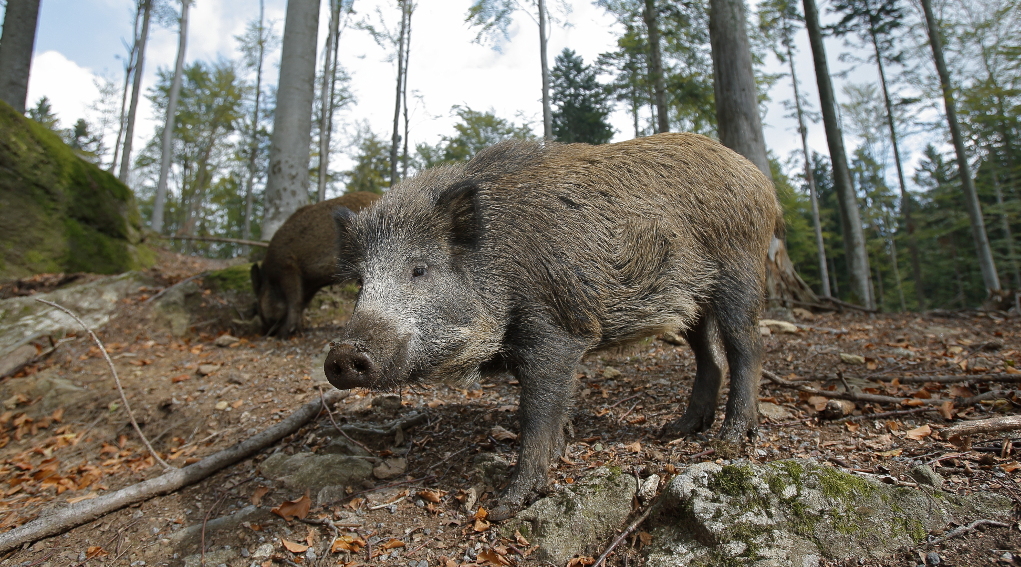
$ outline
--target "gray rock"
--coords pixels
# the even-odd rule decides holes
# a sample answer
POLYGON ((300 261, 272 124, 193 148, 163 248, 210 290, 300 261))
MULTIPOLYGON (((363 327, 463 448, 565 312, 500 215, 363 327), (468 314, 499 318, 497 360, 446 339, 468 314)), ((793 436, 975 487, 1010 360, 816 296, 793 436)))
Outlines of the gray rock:
POLYGON ((647 504, 653 500, 657 494, 661 479, 658 475, 652 474, 642 482, 638 492, 639 499, 643 504, 647 504))
POLYGON ((602 375, 604 379, 616 379, 622 375, 621 371, 611 366, 608 366, 604 368, 602 375))
POLYGON ((318 451, 322 454, 334 454, 354 456, 371 456, 370 453, 360 446, 348 439, 342 436, 338 436, 333 438, 328 444, 318 451))
MULTIPOLYGON (((204 558, 206 566, 218 566, 222 564, 228 564, 239 555, 235 549, 218 549, 218 550, 207 552, 204 558)), ((199 567, 203 565, 201 554, 195 554, 184 557, 184 567, 199 567)))
POLYGON ((1009 500, 993 494, 964 496, 885 485, 845 473, 810 460, 788 460, 762 464, 741 463, 725 466, 712 463, 695 464, 668 483, 648 524, 654 540, 645 550, 648 567, 684 566, 701 567, 723 565, 766 567, 818 565, 822 557, 837 559, 845 557, 881 558, 900 548, 917 546, 931 530, 944 527, 951 521, 962 522, 977 518, 1006 517, 1012 508, 1009 500))
POLYGON ((274 550, 274 546, 269 543, 264 543, 259 546, 256 549, 252 554, 252 558, 268 558, 273 554, 274 550))
POLYGON ((373 398, 371 405, 374 409, 390 412, 400 409, 401 405, 401 400, 400 396, 394 395, 381 395, 373 398))
MULTIPOLYGON (((49 412, 56 408, 74 403, 79 397, 83 389, 67 379, 59 376, 59 369, 52 367, 35 374, 25 377, 6 380, 0 387, 0 398, 6 400, 13 396, 20 394, 30 399, 42 398, 36 407, 43 412, 49 412)), ((14 409, 12 406, 6 409, 14 409)))
POLYGON ((517 530, 532 543, 540 546, 537 552, 538 559, 562 566, 577 553, 595 554, 610 536, 625 523, 632 510, 632 502, 637 490, 636 478, 617 469, 602 467, 591 471, 589 475, 572 485, 561 485, 560 490, 553 495, 539 500, 503 525, 500 532, 509 537, 517 530))
POLYGON ((765 327, 776 333, 795 334, 798 332, 798 327, 790 322, 771 319, 760 319, 759 323, 760 327, 765 327))
MULTIPOLYGON (((216 531, 233 531, 238 529, 243 522, 254 522, 258 523, 272 518, 269 508, 259 507, 252 505, 241 509, 231 515, 224 516, 208 521, 205 528, 207 538, 216 531)), ((186 545, 192 543, 198 543, 202 529, 202 524, 198 523, 178 531, 169 536, 170 540, 176 544, 186 545)))
POLYGON ((404 474, 407 469, 407 461, 403 458, 386 458, 372 468, 372 475, 381 480, 386 480, 398 477, 404 474))
POLYGON ((199 365, 197 371, 199 375, 203 376, 207 376, 212 374, 218 371, 221 366, 217 364, 203 364, 199 365))
POLYGON ((218 337, 214 342, 215 346, 223 348, 227 348, 234 344, 239 343, 240 339, 229 334, 225 334, 218 337))
POLYGON ((758 406, 760 415, 775 422, 785 421, 793 418, 792 412, 780 405, 770 402, 759 402, 758 406))
POLYGON ((365 459, 335 454, 319 455, 311 453, 299 453, 291 456, 281 453, 277 453, 266 459, 260 466, 260 471, 263 476, 283 483, 286 487, 298 491, 308 490, 317 493, 327 486, 355 485, 372 477, 373 472, 372 465, 365 459))
POLYGON ((930 467, 926 465, 919 465, 912 468, 909 472, 910 475, 917 483, 939 489, 943 486, 945 479, 930 467))
POLYGON ((473 469, 480 475, 483 482, 493 487, 501 485, 509 478, 511 471, 511 463, 504 457, 496 453, 480 453, 473 459, 473 469))
POLYGON ((190 306, 200 300, 203 290, 195 281, 187 281, 171 287, 158 299, 154 303, 154 317, 168 327, 173 335, 179 337, 185 335, 192 324, 192 318, 190 306))
POLYGON ((15 373, 28 364, 36 357, 37 349, 34 344, 26 344, 16 348, 0 359, 0 378, 10 375, 15 373))

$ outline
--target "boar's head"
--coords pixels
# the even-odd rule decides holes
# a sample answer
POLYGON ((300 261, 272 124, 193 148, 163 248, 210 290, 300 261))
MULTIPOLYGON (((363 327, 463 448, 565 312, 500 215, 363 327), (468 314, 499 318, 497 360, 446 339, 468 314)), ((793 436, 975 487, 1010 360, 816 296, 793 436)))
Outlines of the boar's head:
POLYGON ((262 333, 267 336, 275 334, 280 330, 280 326, 284 323, 287 315, 287 306, 286 299, 280 287, 270 280, 265 268, 256 263, 251 268, 251 274, 252 285, 256 300, 252 310, 254 315, 258 315, 262 324, 262 333))
POLYGON ((471 381, 479 376, 480 366, 495 356, 502 331, 495 323, 484 291, 492 282, 478 281, 475 273, 481 258, 479 250, 483 230, 478 209, 478 188, 473 182, 456 177, 454 168, 440 168, 408 180, 390 190, 380 201, 357 216, 343 208, 334 212, 341 244, 338 265, 342 279, 356 279, 361 287, 354 312, 338 340, 334 342, 323 367, 330 382, 337 388, 367 387, 375 389, 398 389, 402 384, 435 378, 451 381, 471 381))

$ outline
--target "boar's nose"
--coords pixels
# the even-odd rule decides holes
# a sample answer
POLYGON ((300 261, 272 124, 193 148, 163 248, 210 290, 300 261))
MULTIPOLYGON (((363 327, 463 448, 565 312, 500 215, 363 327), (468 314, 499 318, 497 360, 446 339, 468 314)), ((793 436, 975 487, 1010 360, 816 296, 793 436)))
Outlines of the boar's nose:
POLYGON ((376 372, 376 368, 372 360, 367 353, 357 350, 353 345, 345 343, 332 348, 324 364, 324 371, 330 383, 338 389, 348 389, 356 387, 371 387, 376 372))

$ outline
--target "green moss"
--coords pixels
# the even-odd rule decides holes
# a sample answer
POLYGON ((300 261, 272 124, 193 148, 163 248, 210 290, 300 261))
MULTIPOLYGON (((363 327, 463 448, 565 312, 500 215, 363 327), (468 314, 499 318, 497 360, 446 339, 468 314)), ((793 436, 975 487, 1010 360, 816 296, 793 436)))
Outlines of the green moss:
POLYGON ((754 474, 750 467, 746 466, 729 465, 722 467, 720 472, 708 480, 707 487, 712 491, 734 497, 749 493, 754 491, 754 487, 751 481, 754 474))
POLYGON ((824 496, 837 500, 848 502, 849 498, 860 497, 869 498, 876 492, 875 488, 865 480, 851 475, 842 473, 827 467, 819 467, 818 477, 824 496))
POLYGON ((10 106, 0 102, 0 239, 0 278, 21 277, 40 272, 81 271, 100 273, 117 273, 150 265, 155 261, 153 252, 140 243, 141 221, 132 192, 111 174, 79 158, 55 133, 15 112, 10 106))
POLYGON ((236 291, 252 293, 251 276, 251 264, 242 264, 224 269, 212 272, 204 277, 204 281, 206 285, 218 292, 229 291, 236 291))

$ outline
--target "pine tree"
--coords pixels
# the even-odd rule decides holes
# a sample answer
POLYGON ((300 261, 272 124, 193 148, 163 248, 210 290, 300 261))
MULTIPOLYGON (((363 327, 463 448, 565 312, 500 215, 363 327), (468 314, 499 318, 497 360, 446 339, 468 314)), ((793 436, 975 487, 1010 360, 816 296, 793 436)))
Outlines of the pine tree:
POLYGON ((590 65, 585 65, 583 59, 570 49, 565 48, 563 52, 557 56, 551 75, 552 80, 551 99, 554 109, 552 116, 552 127, 555 138, 561 142, 570 143, 580 142, 592 144, 600 144, 608 142, 612 137, 614 132, 607 120, 610 111, 605 90, 598 82, 594 68, 590 65))

